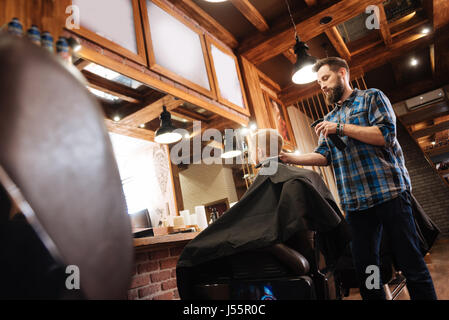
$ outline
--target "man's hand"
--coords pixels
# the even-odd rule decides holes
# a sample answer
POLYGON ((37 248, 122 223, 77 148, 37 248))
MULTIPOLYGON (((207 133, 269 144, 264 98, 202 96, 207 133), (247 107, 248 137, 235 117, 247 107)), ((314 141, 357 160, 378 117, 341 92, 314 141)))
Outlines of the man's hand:
POLYGON ((290 164, 295 164, 296 158, 294 154, 292 153, 290 153, 280 152, 279 158, 282 162, 290 164))
POLYGON ((320 136, 320 134, 323 134, 326 139, 330 134, 336 134, 337 123, 325 121, 324 121, 320 123, 315 127, 315 131, 318 136, 320 136))

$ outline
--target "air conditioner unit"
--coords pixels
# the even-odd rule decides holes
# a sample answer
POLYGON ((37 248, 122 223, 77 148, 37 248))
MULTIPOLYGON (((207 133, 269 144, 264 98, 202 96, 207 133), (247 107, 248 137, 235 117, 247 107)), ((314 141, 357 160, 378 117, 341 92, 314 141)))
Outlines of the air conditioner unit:
POLYGON ((426 93, 409 99, 405 101, 406 105, 409 110, 415 110, 431 104, 436 103, 434 102, 444 101, 445 97, 445 93, 443 89, 440 89, 442 88, 432 91, 426 93))

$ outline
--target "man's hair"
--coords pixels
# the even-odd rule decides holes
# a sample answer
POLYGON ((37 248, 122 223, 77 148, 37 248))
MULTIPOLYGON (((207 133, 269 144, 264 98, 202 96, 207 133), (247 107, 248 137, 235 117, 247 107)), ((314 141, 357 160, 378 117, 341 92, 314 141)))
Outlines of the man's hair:
POLYGON ((313 71, 316 72, 324 65, 328 65, 330 69, 334 72, 336 72, 341 68, 345 68, 348 74, 350 73, 349 67, 347 63, 344 59, 337 57, 329 57, 318 60, 313 67, 313 71))
MULTIPOLYGON (((261 149, 264 153, 266 157, 274 156, 279 155, 282 150, 284 144, 284 140, 282 136, 278 131, 274 129, 269 128, 267 129, 259 129, 249 137, 249 147, 252 153, 256 156, 257 154, 257 148, 261 149), (271 141, 277 141, 277 150, 271 150, 271 144, 270 146, 271 141)), ((251 159, 255 161, 257 159, 251 159)))

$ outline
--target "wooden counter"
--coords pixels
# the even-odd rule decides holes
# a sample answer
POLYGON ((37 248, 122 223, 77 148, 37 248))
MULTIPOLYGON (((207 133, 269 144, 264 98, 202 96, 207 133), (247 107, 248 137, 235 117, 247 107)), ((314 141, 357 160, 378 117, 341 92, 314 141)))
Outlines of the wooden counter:
POLYGON ((187 233, 181 233, 165 235, 156 236, 141 238, 134 238, 134 246, 137 252, 157 250, 161 248, 167 248, 174 247, 187 244, 190 240, 194 239, 200 232, 191 232, 187 233))

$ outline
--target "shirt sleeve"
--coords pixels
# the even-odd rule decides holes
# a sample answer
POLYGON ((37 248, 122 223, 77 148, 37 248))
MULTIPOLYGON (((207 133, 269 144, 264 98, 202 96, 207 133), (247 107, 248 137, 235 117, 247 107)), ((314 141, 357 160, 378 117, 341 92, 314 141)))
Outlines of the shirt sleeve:
POLYGON ((328 166, 331 162, 330 151, 325 139, 323 135, 320 135, 317 148, 315 148, 314 152, 323 155, 327 160, 327 164, 328 166))
POLYGON ((368 109, 368 118, 370 125, 379 127, 380 130, 385 140, 387 146, 391 146, 395 140, 396 136, 396 117, 390 102, 383 92, 377 90, 373 95, 371 102, 368 109))

